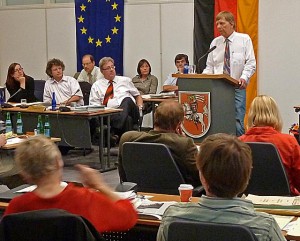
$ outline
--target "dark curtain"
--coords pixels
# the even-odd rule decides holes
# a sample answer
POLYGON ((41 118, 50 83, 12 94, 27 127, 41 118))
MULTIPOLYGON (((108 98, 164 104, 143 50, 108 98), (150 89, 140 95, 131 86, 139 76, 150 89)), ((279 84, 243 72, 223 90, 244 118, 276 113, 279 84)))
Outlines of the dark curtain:
POLYGON ((206 65, 207 55, 198 62, 199 58, 205 54, 209 48, 210 44, 214 37, 214 7, 215 5, 214 0, 194 0, 194 62, 197 66, 197 73, 202 73, 206 65))

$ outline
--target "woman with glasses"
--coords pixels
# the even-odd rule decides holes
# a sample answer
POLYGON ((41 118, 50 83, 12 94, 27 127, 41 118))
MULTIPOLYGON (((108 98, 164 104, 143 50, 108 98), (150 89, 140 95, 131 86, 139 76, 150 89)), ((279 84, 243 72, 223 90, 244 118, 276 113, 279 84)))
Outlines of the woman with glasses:
POLYGON ((21 103, 21 99, 26 99, 28 103, 29 102, 33 102, 37 101, 37 99, 34 95, 34 79, 24 73, 23 69, 19 63, 13 63, 9 66, 8 70, 6 82, 6 87, 11 97, 7 99, 11 102, 21 103))

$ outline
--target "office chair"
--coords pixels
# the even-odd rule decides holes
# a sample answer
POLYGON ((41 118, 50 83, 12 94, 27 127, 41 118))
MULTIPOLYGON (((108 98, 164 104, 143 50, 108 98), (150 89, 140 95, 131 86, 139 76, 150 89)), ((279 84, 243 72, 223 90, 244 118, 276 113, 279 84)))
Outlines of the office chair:
MULTIPOLYGON (((128 142, 124 142, 123 147, 122 158, 123 166, 126 176, 126 181, 130 182, 137 183, 138 187, 138 191, 170 194, 174 194, 178 195, 178 189, 179 185, 186 182, 182 174, 172 156, 170 151, 166 145, 159 143, 128 142)), ((198 196, 203 189, 195 188, 194 196, 198 196)))
POLYGON ((252 173, 250 178, 249 183, 244 193, 246 194, 263 195, 287 196, 291 195, 290 191, 289 182, 280 156, 276 147, 272 143, 254 142, 246 142, 250 147, 252 151, 253 162, 253 166, 252 173))
POLYGON ((43 102, 43 97, 45 82, 47 81, 43 80, 34 80, 34 95, 38 100, 39 101, 43 102))
POLYGON ((89 98, 92 85, 89 83, 84 81, 80 81, 77 83, 79 83, 81 90, 83 94, 84 105, 89 105, 89 98))
POLYGON ((232 224, 213 223, 209 222, 187 221, 175 221, 170 224, 168 231, 168 236, 167 240, 174 241, 196 241, 194 240, 201 241, 229 241, 227 240, 234 241, 257 241, 258 239, 254 234, 248 227, 240 225, 232 224))
POLYGON ((48 209, 46 210, 38 210, 12 214, 4 216, 0 224, 0 240, 5 241, 16 241, 20 240, 25 241, 52 241, 56 240, 63 241, 105 241, 89 221, 84 218, 59 209, 48 209))

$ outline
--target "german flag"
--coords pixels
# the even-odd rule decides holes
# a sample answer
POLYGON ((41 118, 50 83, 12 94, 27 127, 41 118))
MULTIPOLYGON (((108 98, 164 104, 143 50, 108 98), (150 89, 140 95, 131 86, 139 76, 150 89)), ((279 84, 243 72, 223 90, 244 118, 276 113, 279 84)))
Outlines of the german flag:
MULTIPOLYGON (((222 11, 231 11, 235 17, 236 23, 236 31, 247 34, 251 37, 257 62, 258 63, 257 53, 258 47, 258 0, 194 0, 194 63, 196 63, 200 56, 204 55, 208 50, 212 40, 219 35, 215 23, 215 16, 222 11)), ((251 78, 250 83, 247 88, 246 115, 247 117, 248 109, 252 101, 257 95, 257 69, 256 72, 251 78)), ((205 67, 206 63, 206 57, 199 64, 198 71, 202 71, 205 67)), ((245 117, 245 119, 245 125, 247 122, 245 117)))

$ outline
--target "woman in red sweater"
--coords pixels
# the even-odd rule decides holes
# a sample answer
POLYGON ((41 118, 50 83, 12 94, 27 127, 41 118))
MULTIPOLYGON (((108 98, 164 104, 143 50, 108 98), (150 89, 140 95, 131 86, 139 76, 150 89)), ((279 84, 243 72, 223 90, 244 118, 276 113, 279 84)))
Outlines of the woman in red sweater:
POLYGON ((300 148, 294 136, 287 134, 281 133, 282 127, 282 119, 279 112, 278 106, 273 98, 265 95, 260 95, 255 98, 251 104, 249 111, 248 118, 248 126, 249 128, 245 134, 239 137, 241 141, 248 142, 266 142, 273 143, 277 147, 287 174, 289 181, 291 192, 294 195, 300 195, 300 148))
POLYGON ((4 215, 20 212, 43 209, 55 208, 62 209, 67 211, 84 217, 90 221, 99 232, 112 231, 125 231, 134 226, 137 220, 137 214, 133 206, 129 200, 122 200, 104 183, 99 172, 86 166, 80 165, 76 165, 81 175, 83 183, 86 187, 77 187, 72 184, 65 186, 61 186, 61 181, 63 166, 63 161, 60 153, 56 145, 44 136, 37 136, 31 138, 20 144, 16 150, 15 158, 23 176, 28 183, 36 184, 37 188, 33 191, 14 198, 9 204, 4 215))

